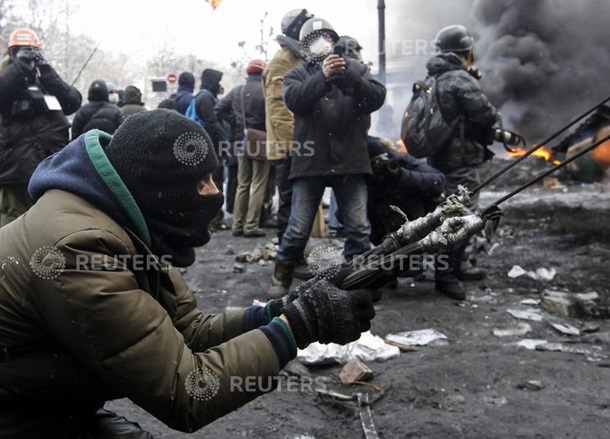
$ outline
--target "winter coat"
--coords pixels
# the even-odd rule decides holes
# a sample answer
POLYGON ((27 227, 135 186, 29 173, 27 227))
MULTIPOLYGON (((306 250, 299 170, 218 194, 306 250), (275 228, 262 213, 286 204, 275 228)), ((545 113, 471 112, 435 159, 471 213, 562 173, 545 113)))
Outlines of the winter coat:
POLYGON ((267 65, 263 72, 263 88, 265 100, 267 141, 266 146, 268 160, 278 160, 285 159, 289 154, 293 140, 294 124, 294 116, 284 103, 283 94, 284 78, 288 72, 305 63, 296 48, 292 49, 287 44, 282 44, 282 48, 267 65))
POLYGON ((233 138, 237 140, 242 140, 244 136, 244 129, 249 128, 265 131, 265 102, 263 94, 262 81, 261 74, 250 74, 246 80, 246 84, 236 87, 216 105, 216 111, 217 117, 221 120, 229 121, 232 115, 234 118, 234 124, 232 124, 233 138), (245 106, 244 112, 242 110, 242 95, 245 106), (246 121, 245 126, 242 118, 245 112, 246 121))
POLYGON ((76 139, 82 134, 92 129, 98 129, 112 135, 118 128, 124 119, 123 113, 119 107, 106 101, 93 101, 86 104, 78 110, 73 120, 72 131, 72 140, 76 139))
POLYGON ((142 95, 140 91, 137 87, 131 86, 127 86, 124 93, 124 98, 123 103, 120 107, 123 114, 125 118, 131 115, 141 112, 146 111, 144 104, 141 100, 142 99, 142 95))
POLYGON ((49 64, 41 65, 33 73, 19 62, 11 62, 7 56, 0 63, 0 185, 28 182, 36 166, 45 158, 64 147, 69 142, 69 130, 70 124, 65 116, 74 113, 81 105, 82 97, 78 91, 64 82, 49 64), (43 101, 42 108, 34 103, 27 93, 27 85, 37 85, 42 93, 54 96, 59 102, 61 110, 48 110, 43 101), (18 117, 12 113, 17 101, 28 102, 35 111, 18 117))
POLYGON ((224 130, 215 113, 215 107, 218 102, 217 96, 223 74, 219 71, 211 69, 205 69, 202 74, 202 81, 201 90, 196 96, 196 110, 199 116, 204 121, 204 128, 207 132, 216 148, 216 152, 219 157, 223 156, 221 153, 221 142, 228 140, 224 130))
MULTIPOLYGON (((123 225, 122 215, 127 215, 134 225, 138 223, 138 209, 128 195, 119 200, 124 209, 117 212, 116 200, 109 198, 109 181, 100 180, 92 161, 104 154, 98 140, 95 149, 83 148, 81 143, 100 133, 94 130, 68 146, 70 153, 63 156, 61 164, 45 163, 49 168, 62 170, 46 174, 39 169, 32 179, 29 192, 38 200, 28 213, 0 230, 0 407, 0 437, 15 439, 74 437, 75 429, 107 400, 127 397, 171 428, 191 432, 237 408, 260 394, 231 388, 232 377, 260 376, 263 383, 279 373, 278 358, 270 341, 260 329, 244 332, 244 310, 234 309, 218 315, 206 315, 197 309, 196 299, 177 270, 164 264, 143 263, 156 260, 151 251, 135 233, 123 225), (202 379, 209 378, 209 393, 192 393, 202 379)), ((48 160, 60 160, 58 155, 48 160)))
POLYGON ((446 146, 428 160, 431 165, 445 172, 449 172, 453 169, 462 167, 477 166, 484 162, 492 154, 484 147, 492 142, 491 134, 498 117, 498 113, 482 91, 478 80, 468 73, 463 59, 454 53, 440 53, 427 62, 428 75, 436 77, 440 108, 444 118, 449 121, 461 116, 463 123, 463 127, 459 123, 454 136, 446 146))
POLYGON ((366 145, 367 130, 370 124, 370 114, 380 108, 385 100, 386 90, 383 85, 372 79, 368 67, 357 61, 347 58, 347 71, 339 77, 326 79, 319 64, 308 63, 293 70, 286 75, 284 82, 284 100, 287 106, 295 115, 294 141, 298 151, 293 148, 291 166, 290 179, 305 177, 356 174, 371 174, 371 168, 366 145))
POLYGON ((398 229, 404 222, 403 217, 389 207, 392 205, 397 206, 408 216, 409 220, 413 220, 424 215, 438 204, 438 200, 445 190, 446 179, 443 173, 406 153, 398 153, 381 146, 376 138, 369 137, 367 144, 370 157, 372 161, 373 174, 367 178, 368 204, 368 214, 371 225, 371 240, 375 245, 379 244, 383 236, 398 229), (389 172, 387 166, 390 161, 399 168, 393 172, 389 172), (380 159, 379 152, 384 154, 380 159))

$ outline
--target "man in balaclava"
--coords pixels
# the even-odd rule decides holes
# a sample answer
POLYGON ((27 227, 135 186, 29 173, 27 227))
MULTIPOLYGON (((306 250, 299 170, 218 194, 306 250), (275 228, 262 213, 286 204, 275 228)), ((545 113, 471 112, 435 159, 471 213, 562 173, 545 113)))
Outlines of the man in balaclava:
POLYGON ((90 437, 148 439, 153 437, 134 424, 102 408, 107 400, 128 398, 171 428, 191 433, 272 389, 266 384, 259 389, 233 385, 252 377, 263 383, 278 383, 278 372, 312 341, 345 343, 357 339, 362 331, 368 330, 374 314, 372 302, 379 296, 370 291, 342 291, 326 280, 311 282, 292 298, 243 309, 232 309, 217 315, 207 315, 198 310, 195 297, 175 267, 189 267, 195 260, 195 248, 209 241, 208 225, 224 201, 210 177, 218 162, 208 134, 195 122, 170 110, 157 110, 131 115, 112 136, 97 130, 89 131, 40 164, 30 182, 29 191, 36 204, 24 215, 0 230, 0 438, 61 438, 90 437))

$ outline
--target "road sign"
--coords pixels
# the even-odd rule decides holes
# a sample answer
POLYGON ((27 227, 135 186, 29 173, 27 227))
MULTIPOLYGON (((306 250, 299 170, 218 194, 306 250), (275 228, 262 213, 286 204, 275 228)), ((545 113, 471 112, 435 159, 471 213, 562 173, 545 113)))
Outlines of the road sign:
POLYGON ((176 83, 177 79, 177 78, 176 74, 172 73, 170 73, 167 78, 167 81, 171 84, 172 84, 176 83))

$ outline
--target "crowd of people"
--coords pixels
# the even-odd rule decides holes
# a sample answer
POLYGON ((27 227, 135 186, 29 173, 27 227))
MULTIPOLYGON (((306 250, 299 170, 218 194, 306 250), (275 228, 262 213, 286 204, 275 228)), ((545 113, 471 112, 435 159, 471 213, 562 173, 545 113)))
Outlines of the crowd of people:
MULTIPOLYGON (((446 146, 422 161, 397 148, 395 142, 370 135, 371 115, 383 107, 387 91, 362 60, 361 47, 356 38, 338 34, 329 22, 300 8, 287 13, 282 20, 278 51, 270 61, 252 60, 246 68, 246 82, 224 94, 221 71, 206 68, 201 74, 198 92, 194 73, 181 72, 177 91, 154 110, 146 109, 139 88, 130 85, 123 91, 103 79, 91 83, 85 105, 78 90, 66 83, 43 57, 38 36, 29 29, 15 29, 0 67, 0 382, 0 436, 8 438, 152 438, 140 426, 103 409, 107 400, 127 397, 172 428, 193 432, 269 390, 237 391, 231 387, 231 377, 273 377, 304 348, 314 341, 347 344, 369 328, 379 294, 376 290, 343 291, 338 277, 314 278, 290 290, 296 275, 310 276, 302 269, 305 249, 327 188, 333 189, 331 224, 345 236, 343 257, 347 265, 405 222, 395 205, 411 220, 424 216, 462 185, 473 188, 479 180, 478 167, 491 156, 487 148, 499 117, 472 72, 474 40, 463 26, 450 26, 437 33, 437 53, 428 61, 428 75, 435 78, 443 118, 460 121, 446 146), (235 237, 262 238, 265 226, 277 229, 278 250, 266 304, 209 315, 201 312, 178 269, 195 263, 195 249, 208 243, 211 233, 228 228, 225 212, 232 215, 231 232, 235 237), (141 267, 141 258, 154 262, 141 267), (272 210, 277 193, 277 212, 272 210)), ((466 298, 462 280, 482 279, 484 271, 464 266, 466 242, 446 256, 449 264, 436 270, 436 289, 457 300, 466 298)))

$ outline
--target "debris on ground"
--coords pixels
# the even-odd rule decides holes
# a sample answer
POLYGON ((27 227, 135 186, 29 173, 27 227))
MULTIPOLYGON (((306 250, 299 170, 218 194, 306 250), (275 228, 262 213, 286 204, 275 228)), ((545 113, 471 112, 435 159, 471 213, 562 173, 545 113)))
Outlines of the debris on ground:
POLYGON ((557 273, 556 269, 552 268, 548 269, 543 267, 539 268, 535 271, 527 271, 520 266, 515 264, 509 272, 508 275, 509 278, 514 279, 518 278, 524 275, 526 275, 534 280, 541 281, 549 282, 553 280, 557 273))
POLYGON ((567 324, 551 323, 551 326, 559 332, 564 335, 573 336, 579 336, 581 332, 579 329, 571 325, 567 324))
POLYGON ((342 369, 339 376, 342 383, 346 385, 353 384, 357 382, 370 381, 374 376, 372 371, 367 365, 360 361, 356 360, 352 360, 347 363, 342 369))
POLYGON ((425 330, 410 331, 393 334, 389 334, 385 337, 387 341, 398 343, 405 345, 418 346, 426 346, 438 341, 447 341, 447 336, 433 329, 423 329, 425 330))
POLYGON ((532 331, 532 327, 528 324, 521 321, 516 327, 500 328, 493 329, 492 332, 496 337, 518 337, 523 336, 527 334, 532 331))
POLYGON ((378 439, 379 437, 374 424, 373 419, 372 413, 370 407, 369 397, 368 393, 358 393, 358 403, 360 416, 363 429, 364 433, 366 439, 378 439))
POLYGON ((598 346, 584 347, 576 345, 570 345, 559 343, 546 343, 535 346, 537 351, 556 352, 572 353, 576 354, 585 355, 589 361, 600 361, 609 357, 601 352, 602 348, 598 346))
POLYGON ((244 273, 246 270, 246 265, 242 263, 235 263, 233 267, 233 273, 244 273))
POLYGON ((524 310, 508 309, 507 311, 510 315, 519 320, 525 320, 539 322, 543 320, 542 314, 537 310, 524 310))
POLYGON ((297 351, 297 360, 306 365, 315 365, 344 364, 352 360, 359 360, 364 362, 381 361, 385 361, 400 356, 400 348, 386 344, 383 339, 367 331, 361 335, 360 339, 345 345, 339 345, 334 343, 324 344, 316 342, 309 345, 306 349, 297 351))
POLYGON ((537 391, 544 389, 544 386, 542 382, 538 380, 529 380, 524 382, 517 385, 517 388, 522 390, 537 391))
POLYGON ((533 351, 536 350, 537 346, 543 345, 548 343, 548 341, 547 340, 537 339, 524 339, 514 344, 517 346, 533 351))
POLYGON ((600 303, 600 296, 597 292, 581 293, 575 294, 563 291, 545 290, 542 296, 542 307, 552 313, 567 317, 587 316, 590 317, 599 317, 605 314, 604 307, 600 303))

